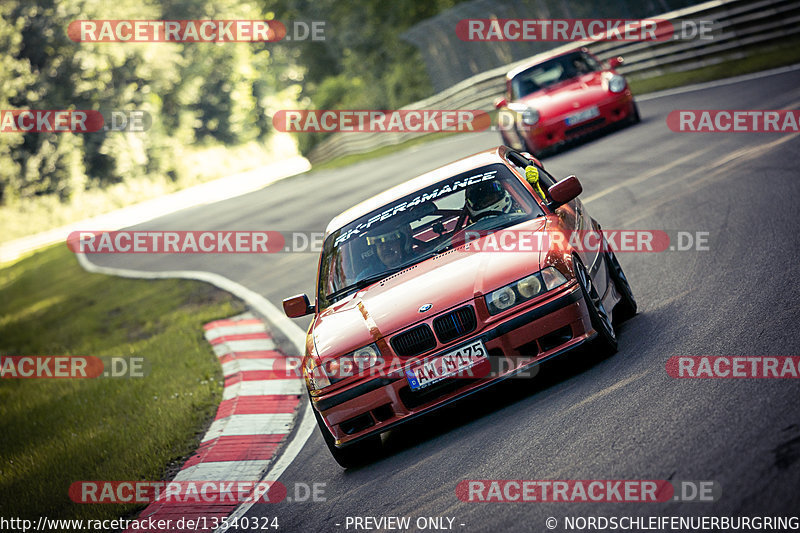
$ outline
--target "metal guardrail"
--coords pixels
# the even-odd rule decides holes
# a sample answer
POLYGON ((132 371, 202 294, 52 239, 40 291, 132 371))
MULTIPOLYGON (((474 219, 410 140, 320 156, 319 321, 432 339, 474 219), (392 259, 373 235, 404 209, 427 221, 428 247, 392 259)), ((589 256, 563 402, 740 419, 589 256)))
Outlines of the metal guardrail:
MULTIPOLYGON (((748 57, 747 47, 766 44, 800 34, 800 4, 795 0, 714 0, 702 4, 652 17, 679 24, 683 21, 712 21, 712 39, 621 42, 615 41, 590 41, 572 42, 545 53, 550 54, 585 46, 602 60, 622 55, 626 62, 616 70, 627 76, 642 79, 709 66, 726 60, 748 57)), ((530 62, 535 56, 478 74, 428 98, 406 106, 401 109, 468 109, 489 111, 494 109, 493 101, 504 92, 506 73, 514 67, 530 62)), ((340 156, 363 153, 382 146, 398 144, 425 134, 416 132, 358 133, 339 132, 329 136, 312 149, 307 158, 314 164, 318 164, 340 156)))

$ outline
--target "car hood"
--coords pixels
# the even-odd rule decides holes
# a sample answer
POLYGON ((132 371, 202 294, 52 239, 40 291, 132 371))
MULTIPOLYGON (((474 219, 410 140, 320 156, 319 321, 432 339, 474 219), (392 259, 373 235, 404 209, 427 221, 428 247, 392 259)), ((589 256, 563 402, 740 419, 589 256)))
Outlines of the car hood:
MULTIPOLYGON (((473 245, 468 252, 463 245, 397 273, 338 302, 317 316, 312 327, 312 334, 318 355, 322 358, 341 355, 472 300, 540 269, 542 253, 538 251, 516 252, 488 251, 475 252, 473 245), (428 311, 420 312, 422 306, 432 305, 428 311)), ((513 227, 514 230, 544 231, 546 219, 541 217, 513 227)), ((475 242, 485 250, 486 236, 475 242)))
POLYGON ((520 101, 538 110, 543 118, 568 114, 588 106, 594 105, 608 97, 610 94, 604 81, 604 77, 610 76, 602 72, 595 72, 535 92, 520 99, 520 101))

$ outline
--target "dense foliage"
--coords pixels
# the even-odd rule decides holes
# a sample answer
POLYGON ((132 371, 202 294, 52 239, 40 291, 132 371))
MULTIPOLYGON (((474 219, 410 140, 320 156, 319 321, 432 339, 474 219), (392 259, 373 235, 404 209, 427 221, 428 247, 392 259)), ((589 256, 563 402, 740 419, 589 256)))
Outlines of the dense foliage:
MULTIPOLYGON (((56 195, 65 201, 87 187, 99 188, 143 176, 165 176, 175 181, 190 170, 181 165, 180 148, 190 146, 236 145, 265 138, 271 132, 270 114, 283 107, 387 109, 399 107, 431 94, 431 86, 416 48, 399 37, 410 26, 452 6, 458 0, 399 0, 394 2, 317 0, 113 0, 4 0, 0 5, 0 109, 75 109, 145 111, 154 119, 147 132, 47 133, 0 133, 0 206, 41 195, 56 195), (75 43, 66 36, 71 21, 86 19, 272 19, 283 21, 292 33, 294 22, 323 21, 325 39, 271 43, 75 43)), ((307 151, 319 138, 306 134, 298 138, 301 150, 307 151)))
MULTIPOLYGON (((278 20, 286 20, 290 25, 294 21, 324 21, 325 40, 296 42, 292 50, 296 62, 304 68, 303 89, 304 104, 315 109, 395 109, 431 95, 432 89, 428 75, 417 48, 400 38, 401 34, 416 23, 434 16, 458 3, 460 0, 395 0, 388 2, 369 0, 340 1, 334 0, 262 0, 264 5, 275 11, 278 20)), ((311 134, 305 134, 298 139, 302 151, 306 152, 320 138, 311 134)))
POLYGON ((35 0, 4 0, 0 5, 0 109, 52 109, 145 110, 152 118, 152 127, 144 133, 0 133, 0 206, 31 196, 57 194, 64 200, 87 186, 101 187, 128 179, 157 174, 177 180, 182 172, 192 171, 182 167, 176 155, 178 146, 235 145, 262 138, 270 132, 269 109, 273 98, 287 88, 288 63, 280 49, 269 43, 75 43, 66 36, 69 22, 82 19, 264 19, 274 16, 249 0, 168 0, 160 3, 135 0, 35 0))

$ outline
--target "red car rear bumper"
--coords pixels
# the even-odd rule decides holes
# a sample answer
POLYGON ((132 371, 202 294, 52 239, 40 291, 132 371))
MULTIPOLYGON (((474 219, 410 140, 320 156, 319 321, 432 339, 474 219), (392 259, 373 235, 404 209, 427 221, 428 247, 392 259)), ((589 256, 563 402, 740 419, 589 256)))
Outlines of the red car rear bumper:
POLYGON ((483 341, 489 355, 488 360, 472 368, 473 375, 484 376, 479 378, 452 377, 417 391, 412 391, 406 378, 400 373, 393 375, 358 380, 346 389, 313 397, 314 406, 321 414, 339 446, 385 431, 409 419, 426 413, 507 378, 521 373, 545 360, 575 348, 594 335, 581 287, 573 282, 532 306, 523 306, 503 319, 492 323, 442 350, 426 357, 435 357, 478 339, 483 341))

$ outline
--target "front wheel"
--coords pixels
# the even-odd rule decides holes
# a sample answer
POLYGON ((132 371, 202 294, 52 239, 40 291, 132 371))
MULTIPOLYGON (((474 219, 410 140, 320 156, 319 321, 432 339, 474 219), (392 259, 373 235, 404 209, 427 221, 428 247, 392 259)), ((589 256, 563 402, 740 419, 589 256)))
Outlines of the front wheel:
POLYGON ((618 344, 617 339, 611 319, 603 304, 600 296, 591 277, 588 272, 580 261, 576 259, 574 262, 577 279, 580 285, 588 308, 592 326, 598 334, 594 344, 602 356, 610 355, 616 352, 618 348, 618 344))
POLYGON ((381 444, 380 435, 369 437, 360 441, 342 448, 336 447, 334 438, 325 424, 321 416, 312 404, 312 409, 326 445, 337 463, 344 468, 350 468, 363 465, 378 454, 381 444))
POLYGON ((613 313, 615 323, 620 323, 636 315, 637 311, 637 304, 635 300, 629 283, 613 251, 609 250, 606 254, 606 260, 609 270, 610 276, 621 298, 614 308, 613 313))
POLYGON ((641 122, 641 117, 639 111, 638 106, 634 101, 633 106, 633 112, 629 115, 628 120, 628 124, 632 125, 637 124, 641 122))

